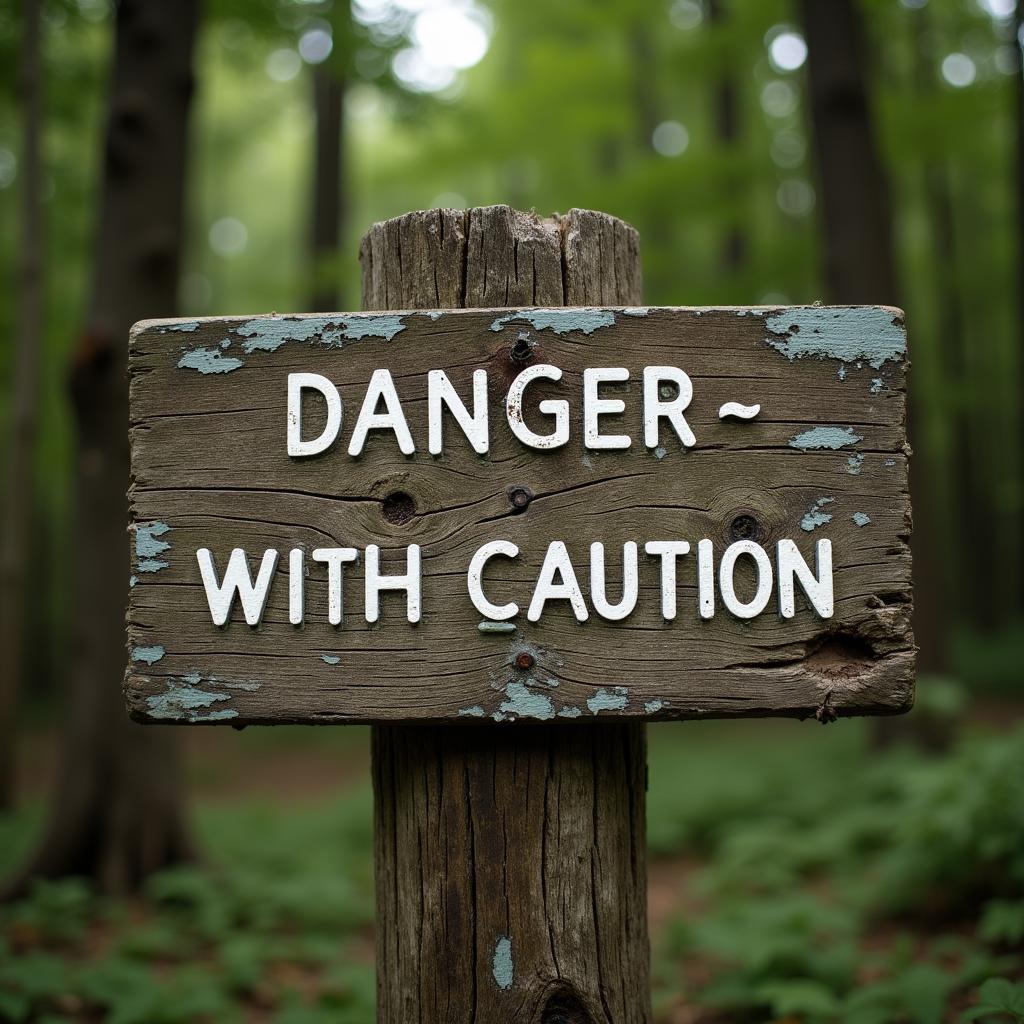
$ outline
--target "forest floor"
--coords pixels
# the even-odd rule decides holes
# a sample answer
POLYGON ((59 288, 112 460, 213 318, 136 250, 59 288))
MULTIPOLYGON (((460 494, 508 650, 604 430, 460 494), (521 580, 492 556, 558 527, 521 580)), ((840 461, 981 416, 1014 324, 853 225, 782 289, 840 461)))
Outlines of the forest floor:
MULTIPOLYGON (((690 723, 650 728, 649 899, 655 1015, 659 1024, 777 1021, 789 1024, 942 1024, 963 1019, 1024 1020, 1024 743, 1019 705, 973 706, 942 754, 925 753, 903 742, 878 749, 870 722, 842 722, 828 728, 792 722, 690 723)), ((122 901, 100 897, 78 880, 39 886, 31 898, 0 910, 0 1021, 109 1021, 125 1024, 243 1021, 295 1024, 373 1021, 372 811, 367 730, 265 730, 183 729, 193 823, 205 860, 155 877, 140 900, 122 901)), ((52 771, 53 737, 42 732, 28 735, 22 749, 24 807, 0 820, 0 870, 9 870, 31 845, 52 771)), ((932 723, 920 733, 941 736, 932 723)))

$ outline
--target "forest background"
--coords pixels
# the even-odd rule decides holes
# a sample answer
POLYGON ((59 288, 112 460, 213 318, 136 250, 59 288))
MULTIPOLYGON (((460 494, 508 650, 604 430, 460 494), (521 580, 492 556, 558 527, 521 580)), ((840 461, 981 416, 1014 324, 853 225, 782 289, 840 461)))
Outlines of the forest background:
POLYGON ((910 336, 916 596, 922 671, 917 708, 897 724, 683 723, 651 728, 650 832, 656 1017, 663 1022, 1024 1020, 1024 732, 1017 726, 1024 676, 1024 92, 1020 5, 1010 0, 657 0, 205 0, 25 0, 0 5, 0 417, 0 861, 10 900, 0 911, 0 1020, 299 1021, 372 1020, 372 863, 367 734, 362 730, 144 730, 128 724, 118 705, 128 547, 124 532, 123 394, 128 325, 143 317, 358 308, 358 238, 372 222, 414 209, 503 203, 544 213, 584 206, 616 214, 640 230, 646 301, 655 304, 891 303, 906 308, 910 336))

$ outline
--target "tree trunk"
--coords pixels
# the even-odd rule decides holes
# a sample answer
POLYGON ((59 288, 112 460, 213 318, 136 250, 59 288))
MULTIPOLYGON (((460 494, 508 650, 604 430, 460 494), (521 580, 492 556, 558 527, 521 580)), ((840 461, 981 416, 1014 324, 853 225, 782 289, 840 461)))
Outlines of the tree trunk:
MULTIPOLYGON (((1014 186, 1017 220, 1017 325, 1018 395, 1024 394, 1024 0, 1017 0, 1013 22, 1013 44, 1016 55, 1016 66, 1014 107, 1015 121, 1015 176, 1014 186)), ((1018 482, 1017 511, 1020 524, 1017 533, 1018 570, 1010 576, 1016 578, 1016 610, 1018 621, 1024 612, 1024 496, 1019 489, 1024 478, 1024 445, 1019 440, 1024 431, 1024 416, 1018 403, 1018 482)))
MULTIPOLYGON (((829 300, 836 303, 897 303, 898 291, 887 181, 876 142, 868 96, 865 45, 862 22, 855 0, 801 0, 800 6, 808 49, 808 79, 811 115, 823 216, 826 281, 829 300)), ((946 634, 940 585, 934 521, 928 514, 934 494, 927 477, 927 459, 920 433, 922 425, 920 408, 911 390, 909 431, 919 453, 911 467, 911 494, 917 515, 913 540, 915 593, 914 630, 920 649, 918 664, 920 672, 941 671, 946 663, 946 634)))
POLYGON ((23 28, 18 88, 23 123, 20 186, 20 249, 18 255, 16 345, 11 424, 0 548, 0 811, 14 803, 16 712, 24 666, 27 595, 27 565, 33 485, 32 467, 37 423, 39 352, 43 337, 43 233, 41 138, 42 115, 41 30, 41 0, 24 0, 22 7, 23 28))
MULTIPOLYGON (((540 725, 518 722, 505 725, 377 726, 373 732, 377 913, 378 1020, 383 1024, 500 1021, 504 1024, 643 1024, 650 1020, 645 863, 645 726, 636 724, 540 725)), ((535 305, 637 304, 642 300, 637 236, 630 227, 606 215, 583 211, 545 220, 500 206, 472 210, 414 213, 373 227, 362 242, 363 307, 369 309, 535 305)))
POLYGON ((125 493, 129 479, 126 369, 128 329, 137 320, 174 314, 182 231, 187 118, 193 89, 191 55, 198 19, 198 0, 124 0, 117 6, 116 39, 91 308, 76 354, 70 382, 77 428, 75 523, 78 536, 72 579, 73 663, 70 667, 70 720, 50 823, 38 853, 8 892, 17 893, 35 876, 85 875, 108 890, 132 890, 151 872, 183 858, 188 853, 180 799, 177 749, 169 729, 137 726, 126 715, 120 690, 126 660, 124 620, 130 564, 125 493))
MULTIPOLYGON (((737 77, 732 66, 725 66, 714 83, 714 117, 716 136, 723 155, 728 160, 729 171, 724 177, 727 187, 723 200, 731 205, 735 201, 735 197, 743 194, 743 183, 737 180, 735 169, 736 151, 739 138, 739 111, 737 77)), ((735 275, 743 265, 746 253, 746 238, 737 221, 735 212, 730 210, 726 234, 722 250, 722 267, 729 275, 735 275)), ((708 16, 713 25, 720 24, 723 19, 721 0, 708 0, 708 16)))
POLYGON ((342 199, 342 128, 344 85, 332 68, 323 63, 313 69, 315 123, 315 150, 311 234, 312 280, 311 311, 331 312, 338 310, 338 256, 343 208, 342 199))
MULTIPOLYGON (((944 413, 953 423, 948 433, 951 452, 949 460, 954 483, 949 502, 953 522, 947 526, 947 535, 963 534, 974 539, 971 545, 949 545, 944 595, 947 605, 960 621, 991 627, 997 618, 998 590, 994 554, 990 547, 989 510, 981 506, 986 502, 985 461, 972 457, 971 416, 967 404, 954 400, 944 413)), ((958 247, 950 168, 943 158, 927 157, 923 171, 922 188, 932 240, 930 251, 938 308, 937 333, 947 394, 952 394, 951 386, 971 392, 971 369, 967 356, 967 332, 958 273, 958 247)), ((927 7, 912 11, 916 86, 922 98, 934 93, 936 48, 929 37, 927 21, 929 14, 927 7)))

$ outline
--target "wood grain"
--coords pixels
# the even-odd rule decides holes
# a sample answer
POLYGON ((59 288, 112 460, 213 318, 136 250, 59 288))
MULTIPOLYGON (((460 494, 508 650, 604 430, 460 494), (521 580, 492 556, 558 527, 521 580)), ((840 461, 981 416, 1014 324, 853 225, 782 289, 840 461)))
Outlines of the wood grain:
MULTIPOLYGON (((126 688, 134 716, 174 720, 169 691, 199 677, 194 689, 219 695, 206 706, 181 709, 184 720, 309 721, 457 720, 469 716, 520 717, 531 702, 540 717, 603 714, 666 718, 718 715, 834 715, 905 710, 911 698, 914 651, 909 625, 910 571, 903 357, 880 363, 792 355, 800 331, 779 335, 779 325, 829 313, 813 307, 791 311, 663 308, 608 311, 615 322, 588 333, 533 326, 545 320, 503 309, 396 314, 394 337, 338 338, 381 328, 353 314, 316 318, 213 319, 185 325, 156 321, 137 328, 132 340, 132 524, 165 523, 163 569, 136 573, 129 613, 129 649, 163 647, 159 661, 131 665, 126 688), (526 623, 525 609, 548 542, 564 539, 587 591, 589 542, 600 538, 612 554, 627 540, 711 538, 719 554, 751 518, 758 541, 770 552, 778 538, 793 537, 808 558, 819 536, 833 540, 836 604, 835 618, 823 622, 804 606, 787 622, 770 611, 744 623, 720 608, 712 621, 697 617, 693 556, 680 564, 679 617, 666 623, 658 611, 658 561, 642 558, 639 607, 624 622, 576 622, 564 601, 549 604, 540 623, 526 623), (382 545, 384 571, 399 571, 411 542, 423 546, 423 622, 407 624, 402 595, 384 595, 381 622, 370 626, 362 618, 361 565, 348 575, 344 626, 326 624, 325 567, 309 564, 306 625, 288 626, 286 577, 280 569, 260 627, 245 626, 238 606, 228 627, 212 626, 194 555, 206 545, 222 565, 235 545, 259 557, 265 548, 382 545), (559 365, 565 377, 530 397, 567 397, 573 408, 573 436, 563 449, 533 452, 512 437, 503 419, 503 393, 520 368, 509 353, 522 335, 534 342, 533 359, 559 365), (288 459, 284 445, 285 375, 298 369, 323 373, 337 384, 347 404, 342 437, 334 449, 312 459, 288 459), (426 370, 443 367, 464 395, 478 366, 490 372, 491 451, 478 457, 452 426, 444 455, 432 458, 426 450, 426 370), (681 366, 693 377, 695 395, 687 415, 698 445, 685 451, 666 428, 657 454, 642 447, 639 375, 649 363, 681 366), (589 452, 583 448, 580 409, 582 368, 620 365, 632 370, 621 429, 635 439, 628 452, 589 452), (391 434, 373 433, 362 456, 351 459, 344 450, 367 379, 377 366, 391 367, 419 450, 402 456, 391 434), (493 601, 517 600, 522 609, 513 634, 484 633, 466 593, 465 570, 478 545, 500 537, 520 545, 519 560, 496 560, 488 578, 493 601), (178 363, 197 350, 242 363, 229 372, 201 372, 178 363), (385 498, 407 492, 416 502, 412 521, 395 525, 385 519, 385 498), (719 421, 718 410, 727 401, 763 405, 751 422, 719 421), (282 331, 309 338, 247 353, 252 338, 279 338, 282 331), (524 513, 516 514, 508 493, 518 486, 536 495, 524 513), (511 662, 525 649, 536 658, 530 673, 514 672, 511 662), (801 526, 816 509, 830 518, 810 533, 801 526), (544 697, 540 702, 516 701, 514 683, 544 697), (817 435, 843 448, 801 448, 817 435)), ((900 323, 900 312, 880 310, 880 317, 900 323)), ((837 324, 860 312, 836 309, 837 324)))
MULTIPOLYGON (((513 728, 474 718, 470 725, 385 723, 373 726, 377 919, 377 1013, 379 1023, 501 1021, 505 1024, 648 1024, 650 1016, 645 854, 646 725, 637 718, 539 725, 520 721, 513 728)), ((637 303, 642 299, 636 232, 609 215, 575 210, 562 217, 541 218, 499 206, 465 211, 420 211, 399 218, 398 224, 428 237, 444 221, 465 224, 475 241, 472 261, 460 250, 422 255, 391 280, 391 301, 400 306, 431 304, 431 279, 464 282, 452 299, 454 305, 482 304, 481 282, 493 277, 493 267, 513 267, 524 292, 553 306, 594 301, 637 303), (533 250, 530 260, 518 258, 522 248, 533 250)), ((385 301, 364 274, 363 306, 378 307, 385 301)), ((399 248, 383 246, 378 259, 401 265, 399 248)), ((381 234, 378 224, 364 238, 363 270, 370 262, 365 243, 381 234)))

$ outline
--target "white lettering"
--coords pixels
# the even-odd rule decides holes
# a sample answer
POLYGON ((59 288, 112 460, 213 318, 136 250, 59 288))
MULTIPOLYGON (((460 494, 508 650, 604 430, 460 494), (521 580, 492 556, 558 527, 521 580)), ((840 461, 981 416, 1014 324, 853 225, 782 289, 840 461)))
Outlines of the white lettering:
POLYGON ((307 457, 321 453, 333 444, 341 427, 343 407, 339 393, 334 385, 327 378, 315 373, 289 373, 287 381, 287 454, 291 457, 307 457), (317 438, 307 441, 302 440, 301 414, 303 389, 319 391, 327 403, 327 422, 322 432, 317 438))
POLYGON ((367 622, 377 622, 379 617, 379 593, 385 590, 405 590, 407 595, 407 618, 410 623, 420 622, 421 613, 420 546, 412 543, 407 549, 407 572, 403 575, 380 575, 380 549, 378 545, 367 545, 365 552, 365 616, 367 622))
POLYGON ((495 540, 482 545, 473 555, 467 572, 467 587, 474 608, 488 619, 496 621, 503 621, 513 618, 519 611, 518 605, 512 602, 502 605, 495 605, 486 598, 483 591, 483 575, 486 564, 491 557, 500 556, 514 558, 519 555, 519 547, 512 542, 501 540, 495 540))
POLYGON ((197 550, 197 559, 213 622, 219 626, 225 625, 230 617, 236 591, 241 602, 246 623, 254 627, 260 622, 269 592, 270 584, 278 561, 278 550, 268 548, 264 553, 255 584, 251 578, 245 551, 239 547, 232 550, 222 583, 218 583, 210 549, 202 548, 197 550))
POLYGON ((368 431, 372 429, 389 429, 394 431, 401 452, 406 455, 414 453, 415 447, 389 369, 377 369, 372 374, 362 406, 354 428, 348 451, 351 456, 360 456, 365 444, 368 431), (382 413, 375 412, 380 400, 384 401, 386 412, 382 413))

